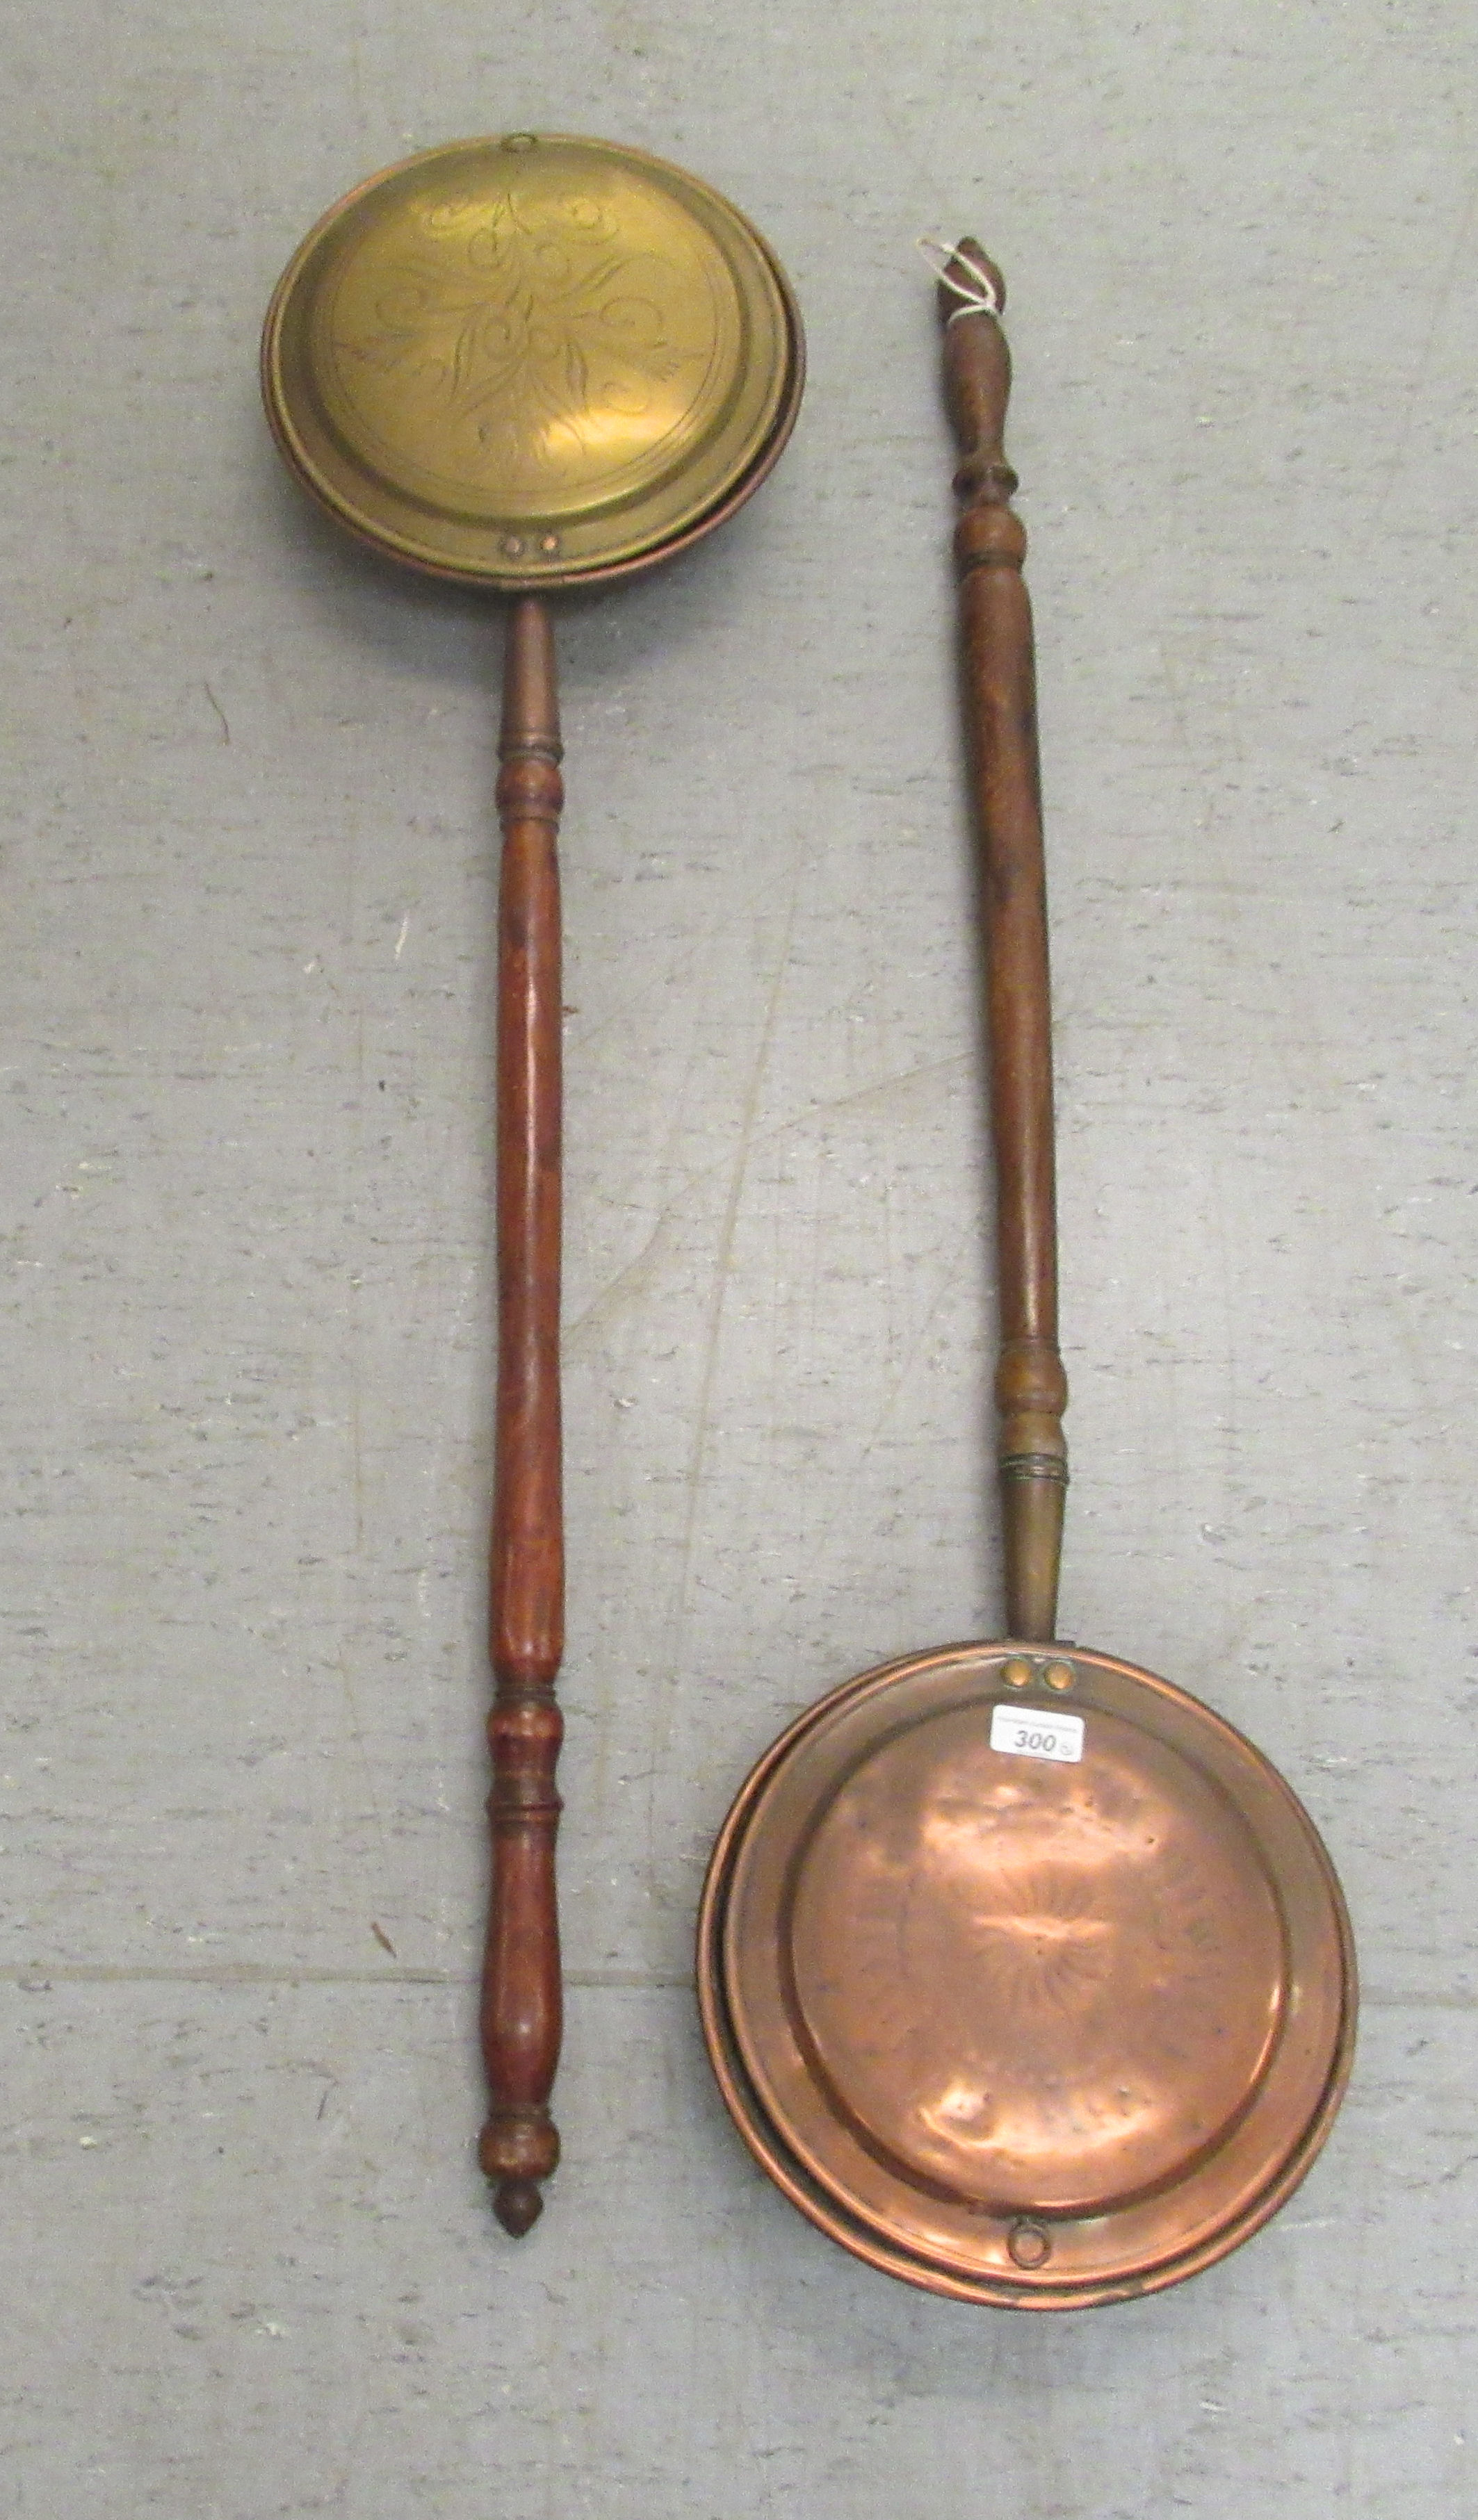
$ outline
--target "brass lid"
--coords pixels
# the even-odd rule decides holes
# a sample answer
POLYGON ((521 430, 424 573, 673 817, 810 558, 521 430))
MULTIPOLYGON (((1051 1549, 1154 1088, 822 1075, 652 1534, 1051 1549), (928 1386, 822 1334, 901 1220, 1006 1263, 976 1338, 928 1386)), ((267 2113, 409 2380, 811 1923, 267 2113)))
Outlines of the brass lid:
POLYGON ((268 308, 261 357, 268 419, 290 468, 337 518, 383 551, 441 576, 511 590, 582 582, 638 567, 708 529, 764 476, 791 428, 805 373, 800 321, 786 280, 765 242, 727 201, 689 174, 633 149, 569 136, 519 134, 439 146, 370 178, 326 214, 293 256, 268 308))
POLYGON ((699 1983, 710 2051, 731 2111, 757 2157, 806 2213, 857 2255, 925 2288, 1010 2307, 1077 2307, 1156 2289, 1209 2263, 1254 2231, 1298 2182, 1324 2137, 1349 2070, 1355 2020, 1354 1945, 1333 1870, 1303 1807, 1260 1752, 1222 1720, 1172 1685, 1099 1653, 997 1643, 918 1655, 853 1681, 803 1717, 762 1762, 741 1793, 713 1859, 700 1928, 699 1983), (1057 1741, 1058 1756, 992 1745, 996 1708, 1010 1719, 999 1740, 1057 1741))

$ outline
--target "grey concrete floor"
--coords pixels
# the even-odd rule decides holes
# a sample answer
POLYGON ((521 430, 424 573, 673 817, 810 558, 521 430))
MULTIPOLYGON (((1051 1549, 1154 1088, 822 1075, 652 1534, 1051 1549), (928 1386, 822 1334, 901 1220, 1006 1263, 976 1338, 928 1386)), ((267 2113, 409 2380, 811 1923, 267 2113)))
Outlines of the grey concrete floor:
POLYGON ((966 11, 189 0, 18 12, 8 32, 2 1181, 6 2512, 111 2520, 1431 2519, 1475 2508, 1468 2408, 1477 2234, 1472 1556, 1474 661, 1478 661, 1477 26, 1456 0, 1155 0, 966 11), (992 1629, 999 1616, 987 1462, 992 1298, 970 878, 953 729, 947 451, 929 290, 912 239, 972 226, 1005 266, 1018 382, 1011 438, 1033 541, 1056 951, 1066 1327, 1074 1458, 1064 1625, 1167 1672, 1250 1730, 1291 1775, 1347 1881, 1368 1988, 1357 2080, 1327 2153, 1286 2213, 1252 2247, 1181 2291, 1117 2311, 1024 2322, 913 2295, 843 2258, 793 2214, 742 2155, 709 2083, 687 1986, 692 1910, 729 1796, 782 1720, 825 1687, 895 1651, 992 1629), (568 1478, 572 1567, 563 1892, 571 1981, 564 2166, 543 2224, 515 2250, 491 2227, 470 2148, 480 2102, 470 2026, 485 1871, 481 1560, 490 1466, 490 838, 496 619, 343 546, 278 471, 255 399, 254 338, 273 279, 319 210, 410 147, 520 126, 600 131, 681 159, 740 200, 791 270, 808 318, 812 382, 774 481, 725 534, 667 573, 567 608, 568 1478))

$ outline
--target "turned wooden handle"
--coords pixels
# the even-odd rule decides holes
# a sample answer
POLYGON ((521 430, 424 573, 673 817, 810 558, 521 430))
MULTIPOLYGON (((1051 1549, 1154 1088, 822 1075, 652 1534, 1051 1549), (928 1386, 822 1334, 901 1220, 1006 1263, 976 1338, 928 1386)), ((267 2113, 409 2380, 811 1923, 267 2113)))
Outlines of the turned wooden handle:
POLYGON ((1009 505, 1018 481, 1003 453, 1003 433, 1011 372, 1009 350, 995 314, 971 301, 993 295, 997 310, 1004 302, 1004 282, 973 239, 958 245, 938 286, 947 398, 961 456, 953 486, 962 506, 955 532, 965 716, 983 864, 993 1125, 996 1170, 1000 1344, 996 1376, 1008 1634, 1027 1641, 1054 1636, 1068 1458, 1061 1423, 1068 1390, 1058 1348, 1054 1145, 1048 955, 1031 607, 1022 574, 1027 535, 1009 505))
POLYGON ((480 2015, 490 2105, 478 2149, 498 2219, 514 2237, 528 2231, 543 2209, 539 2184, 558 2165, 559 2139, 548 2106, 562 2042, 562 1994, 554 1848, 561 1806, 554 1779, 564 1724, 553 1692, 563 1651, 564 1592, 559 1339, 561 1213, 561 934, 557 838, 563 795, 554 648, 549 613, 541 600, 526 596, 513 605, 507 642, 497 803, 503 837, 500 878, 497 1034, 498 1380, 490 1583, 490 1655, 496 1689, 487 1731, 494 1778, 488 1803, 493 1867, 480 2015))

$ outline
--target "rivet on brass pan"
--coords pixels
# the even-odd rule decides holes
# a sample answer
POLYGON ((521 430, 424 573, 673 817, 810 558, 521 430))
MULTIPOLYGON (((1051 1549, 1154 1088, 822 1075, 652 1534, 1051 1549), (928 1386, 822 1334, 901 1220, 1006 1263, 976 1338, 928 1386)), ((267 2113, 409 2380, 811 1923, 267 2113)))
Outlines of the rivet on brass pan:
POLYGON ((548 2105, 561 2040, 561 1981, 555 1905, 556 1759, 563 1726, 553 1692, 564 1644, 559 1359, 561 947, 556 835, 564 792, 549 593, 631 573, 688 546, 731 515, 769 472, 793 426, 805 374, 801 327, 789 286, 764 240, 721 195, 666 161, 601 141, 522 133, 437 148, 373 177, 327 213, 292 258, 269 306, 262 343, 263 398, 280 450, 294 473, 334 518, 378 551, 432 574, 515 596, 507 641, 497 799, 503 832, 498 995, 498 1389, 492 1552, 492 1885, 481 2019, 491 2107, 479 2148, 500 2221, 516 2236, 530 2229, 560 2148, 548 2105))
POLYGON ((983 2303, 1048 2309, 1093 2306, 1163 2288, 1215 2262, 1260 2227, 1296 2186, 1326 2136, 1350 2070, 1357 2008, 1353 1942, 1337 1880, 1310 1818, 1266 1758, 1206 1705, 1141 1667, 1057 1640, 1055 1620, 1066 1465, 1057 1314, 1050 1022, 1031 625, 1002 431, 1009 380, 1000 274, 969 241, 945 255, 946 380, 961 454, 956 550, 969 740, 984 870, 1001 1345, 996 1375, 1008 1639, 915 1653, 846 1684, 801 1717, 758 1764, 729 1813, 711 1863, 699 1926, 699 1988, 709 2051, 733 2120, 762 2167, 817 2226, 864 2261, 926 2289, 983 2303), (1037 1673, 1072 1705, 1003 1696, 1037 1673))

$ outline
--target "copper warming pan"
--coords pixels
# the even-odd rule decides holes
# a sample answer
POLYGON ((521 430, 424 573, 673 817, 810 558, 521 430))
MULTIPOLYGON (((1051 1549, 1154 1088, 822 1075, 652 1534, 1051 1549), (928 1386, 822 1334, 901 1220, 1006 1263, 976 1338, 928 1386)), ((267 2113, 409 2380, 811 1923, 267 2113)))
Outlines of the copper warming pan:
POLYGON ((964 693, 983 860, 1001 1323, 997 1385, 1009 1637, 910 1655, 847 1683, 795 1722, 755 1768, 727 1818, 709 1869, 699 1927, 698 1984, 708 2048, 729 2110, 762 2167, 817 2226, 861 2259, 931 2291, 1002 2307, 1068 2310, 1141 2295, 1203 2270, 1260 2228, 1296 2186, 1325 2138, 1350 2071, 1356 2017, 1355 1951, 1339 1884, 1313 1822, 1268 1760, 1226 1722, 1177 1686, 1108 1654, 1053 1640, 1067 1458, 1060 1424, 1067 1394, 1057 1344, 1054 1166, 1047 959, 1031 622, 1002 434, 1010 375, 999 274, 969 239, 947 259, 940 288, 948 401, 963 459, 955 475, 964 693))

